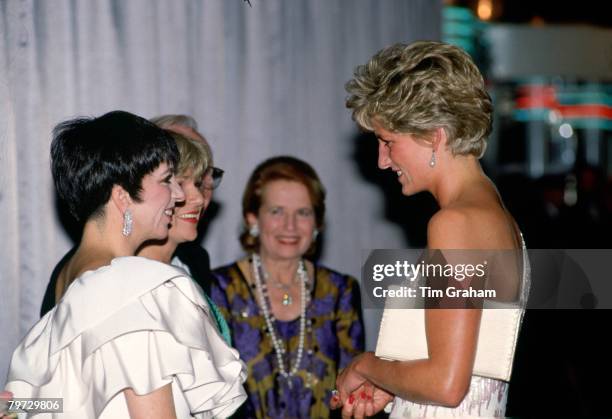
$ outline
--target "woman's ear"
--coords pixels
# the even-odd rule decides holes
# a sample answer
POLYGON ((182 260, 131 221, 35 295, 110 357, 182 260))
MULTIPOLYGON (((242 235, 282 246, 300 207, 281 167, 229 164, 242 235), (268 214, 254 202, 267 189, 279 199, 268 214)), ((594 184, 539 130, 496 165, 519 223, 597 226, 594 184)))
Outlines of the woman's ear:
POLYGON ((442 147, 446 147, 447 139, 447 135, 445 129, 442 127, 440 127, 435 129, 434 134, 431 141, 431 145, 434 152, 437 152, 439 147, 442 146, 442 147))
POLYGON ((114 185, 111 192, 111 196, 110 201, 114 204, 122 215, 133 202, 130 195, 124 188, 119 185, 114 185))

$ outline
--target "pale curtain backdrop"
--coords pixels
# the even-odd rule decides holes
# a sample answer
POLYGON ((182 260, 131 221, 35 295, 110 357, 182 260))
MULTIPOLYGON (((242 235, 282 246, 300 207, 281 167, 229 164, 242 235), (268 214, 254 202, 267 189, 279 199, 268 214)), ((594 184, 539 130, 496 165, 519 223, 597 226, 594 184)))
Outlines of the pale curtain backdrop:
MULTIPOLYGON (((227 263, 242 255, 237 238, 240 226, 240 199, 247 177, 257 163, 272 155, 291 154, 310 162, 318 171, 328 191, 325 246, 321 261, 333 268, 360 277, 361 249, 404 247, 406 242, 398 228, 384 219, 382 191, 362 178, 353 157, 357 130, 344 106, 344 86, 356 65, 363 63, 377 50, 390 43, 439 38, 441 1, 425 0, 251 0, 252 7, 240 0, 52 0, 0 0, 0 384, 4 382, 11 353, 19 341, 38 318, 40 305, 52 267, 73 244, 59 220, 49 167, 50 132, 57 122, 79 115, 98 115, 114 109, 127 110, 148 118, 165 113, 183 113, 193 115, 213 147, 216 165, 226 170, 226 175, 214 198, 220 207, 202 242, 210 252, 213 267, 227 263)), ((376 337, 369 333, 370 346, 376 337)))

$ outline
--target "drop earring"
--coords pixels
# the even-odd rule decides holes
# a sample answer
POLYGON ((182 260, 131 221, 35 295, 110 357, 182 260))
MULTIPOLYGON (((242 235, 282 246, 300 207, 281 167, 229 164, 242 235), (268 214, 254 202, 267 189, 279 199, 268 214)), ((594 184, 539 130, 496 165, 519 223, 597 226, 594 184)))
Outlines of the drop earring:
POLYGON ((436 163, 436 159, 435 152, 436 151, 432 150, 432 154, 429 163, 430 168, 431 168, 435 167, 436 163))
POLYGON ((123 221, 122 232, 123 236, 127 237, 132 233, 133 223, 133 218, 130 209, 126 209, 126 210, 123 215, 123 221))
POLYGON ((258 237, 260 232, 259 229, 258 224, 256 223, 254 224, 252 224, 249 228, 249 235, 251 235, 253 237, 258 237))

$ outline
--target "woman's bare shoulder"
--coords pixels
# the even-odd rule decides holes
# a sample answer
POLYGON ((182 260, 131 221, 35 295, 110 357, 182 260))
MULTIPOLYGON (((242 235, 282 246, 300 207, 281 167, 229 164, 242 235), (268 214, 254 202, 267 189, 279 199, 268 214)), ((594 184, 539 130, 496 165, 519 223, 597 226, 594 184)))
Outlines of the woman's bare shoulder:
POLYGON ((427 231, 428 237, 428 247, 434 249, 458 249, 465 248, 468 244, 468 239, 469 233, 472 223, 471 221, 472 215, 470 211, 460 207, 454 207, 450 208, 444 208, 435 213, 429 222, 427 231))
POLYGON ((434 249, 480 249, 515 248, 515 241, 513 235, 513 219, 502 206, 488 204, 478 205, 467 203, 453 206, 439 210, 431 219, 428 225, 428 247, 434 249))

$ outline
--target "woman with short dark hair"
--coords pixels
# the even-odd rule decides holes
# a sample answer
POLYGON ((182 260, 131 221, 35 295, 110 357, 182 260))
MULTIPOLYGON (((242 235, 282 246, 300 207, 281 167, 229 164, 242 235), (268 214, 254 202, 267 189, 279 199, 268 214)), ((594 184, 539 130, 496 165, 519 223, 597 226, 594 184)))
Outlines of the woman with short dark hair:
POLYGON ((84 225, 80 244, 58 276, 65 289, 60 300, 28 333, 13 354, 6 388, 18 398, 62 398, 63 404, 62 417, 85 418, 224 417, 232 414, 245 398, 242 382, 245 374, 237 352, 229 347, 214 325, 209 307, 199 289, 183 270, 149 259, 133 256, 145 240, 166 239, 176 203, 184 200, 184 194, 174 177, 179 155, 175 141, 170 135, 147 120, 126 112, 114 111, 97 118, 80 118, 60 124, 55 130, 51 149, 52 171, 59 197, 65 202, 73 216, 84 225))

